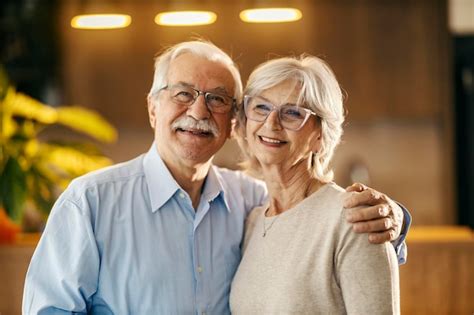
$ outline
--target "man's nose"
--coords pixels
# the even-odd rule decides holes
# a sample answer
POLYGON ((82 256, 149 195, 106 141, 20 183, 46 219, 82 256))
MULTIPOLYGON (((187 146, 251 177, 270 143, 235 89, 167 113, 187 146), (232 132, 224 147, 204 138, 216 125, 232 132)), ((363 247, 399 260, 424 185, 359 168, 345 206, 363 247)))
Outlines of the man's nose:
POLYGON ((206 99, 205 99, 204 95, 199 95, 191 106, 188 107, 187 114, 197 120, 201 120, 210 118, 211 115, 206 103, 206 99))
POLYGON ((265 126, 270 130, 281 130, 282 128, 279 116, 279 114, 278 110, 273 110, 267 117, 265 121, 265 126))

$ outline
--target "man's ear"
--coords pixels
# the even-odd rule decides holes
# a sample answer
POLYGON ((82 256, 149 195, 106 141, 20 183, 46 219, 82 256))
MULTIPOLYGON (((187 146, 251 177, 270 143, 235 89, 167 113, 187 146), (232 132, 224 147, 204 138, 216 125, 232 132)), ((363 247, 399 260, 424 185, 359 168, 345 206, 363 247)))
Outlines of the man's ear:
POLYGON ((153 96, 150 96, 150 94, 147 98, 147 105, 149 117, 149 121, 152 128, 153 129, 155 128, 156 120, 155 105, 156 101, 153 100, 153 96))

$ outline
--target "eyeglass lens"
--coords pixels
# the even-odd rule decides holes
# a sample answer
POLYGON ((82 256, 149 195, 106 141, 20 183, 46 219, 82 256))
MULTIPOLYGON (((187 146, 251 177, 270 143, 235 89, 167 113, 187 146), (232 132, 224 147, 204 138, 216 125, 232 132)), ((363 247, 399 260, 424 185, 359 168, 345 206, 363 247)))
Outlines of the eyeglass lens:
POLYGON ((207 106, 211 111, 219 113, 223 113, 227 112, 231 109, 232 105, 232 100, 230 97, 210 92, 203 92, 190 87, 183 86, 179 85, 180 86, 173 86, 169 88, 171 98, 176 104, 187 106, 191 106, 202 93, 205 98, 207 106))
POLYGON ((299 106, 292 105, 288 105, 276 106, 260 98, 256 97, 247 97, 245 100, 245 109, 246 115, 248 119, 261 122, 265 121, 272 111, 277 110, 279 116, 281 125, 285 128, 295 130, 299 129, 306 122, 307 116, 311 114, 305 109, 299 106))

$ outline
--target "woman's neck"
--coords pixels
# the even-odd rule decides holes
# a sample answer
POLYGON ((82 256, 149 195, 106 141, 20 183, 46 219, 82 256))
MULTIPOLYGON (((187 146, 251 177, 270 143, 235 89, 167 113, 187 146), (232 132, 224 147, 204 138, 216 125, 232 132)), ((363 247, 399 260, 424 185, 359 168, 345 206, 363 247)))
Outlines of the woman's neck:
POLYGON ((280 165, 274 165, 262 166, 262 170, 270 197, 270 206, 267 212, 268 216, 279 214, 293 207, 306 198, 321 187, 322 183, 316 179, 312 175, 311 169, 307 161, 303 161, 295 165, 288 166, 280 165))

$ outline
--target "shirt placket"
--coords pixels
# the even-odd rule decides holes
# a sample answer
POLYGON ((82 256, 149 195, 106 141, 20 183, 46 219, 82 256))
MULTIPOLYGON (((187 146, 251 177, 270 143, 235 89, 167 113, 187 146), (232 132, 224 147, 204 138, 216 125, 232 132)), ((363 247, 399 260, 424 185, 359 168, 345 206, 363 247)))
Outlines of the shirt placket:
MULTIPOLYGON (((193 240, 193 268, 195 276, 196 315, 205 315, 209 313, 210 301, 210 297, 208 291, 208 282, 210 278, 209 269, 209 262, 208 262, 210 250, 210 246, 209 235, 205 232, 207 230, 199 227, 204 224, 205 218, 201 218, 194 227, 193 240)), ((209 203, 205 202, 200 204, 197 211, 198 213, 202 211, 205 213, 209 210, 209 203)), ((195 220, 199 217, 197 214, 195 220)))

